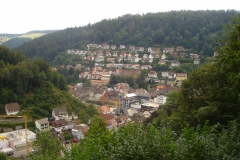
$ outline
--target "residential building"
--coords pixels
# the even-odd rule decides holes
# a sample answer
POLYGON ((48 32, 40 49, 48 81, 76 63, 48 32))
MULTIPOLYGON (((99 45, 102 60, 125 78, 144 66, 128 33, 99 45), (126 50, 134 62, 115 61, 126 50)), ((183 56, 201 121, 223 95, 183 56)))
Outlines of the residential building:
POLYGON ((81 124, 79 125, 75 125, 72 129, 71 131, 73 138, 77 138, 79 140, 85 138, 85 136, 88 131, 89 127, 85 124, 81 124))
POLYGON ((49 123, 48 118, 45 118, 37 120, 35 122, 35 127, 36 127, 38 131, 44 131, 49 130, 49 123))
POLYGON ((194 59, 194 64, 199 65, 200 63, 200 59, 194 59))
POLYGON ((110 108, 106 106, 100 106, 98 109, 101 114, 110 114, 111 112, 110 113, 110 108))
POLYGON ((116 45, 111 45, 112 46, 110 46, 112 50, 113 48, 113 51, 116 47, 116 45))
POLYGON ((155 71, 151 71, 148 73, 148 77, 153 78, 157 78, 157 73, 155 71))
POLYGON ((163 53, 167 53, 175 51, 174 50, 174 48, 170 47, 169 48, 165 48, 163 49, 163 53))
POLYGON ((7 115, 15 115, 19 113, 20 108, 18 103, 7 103, 9 104, 5 104, 5 110, 7 115))
POLYGON ((153 68, 152 67, 151 65, 141 65, 141 70, 147 69, 146 70, 153 68))
POLYGON ((125 49, 125 45, 120 45, 120 49, 125 49))
POLYGON ((162 58, 159 62, 160 65, 166 65, 166 61, 163 59, 162 58))
POLYGON ((179 67, 180 66, 180 62, 174 61, 175 62, 171 62, 171 67, 179 67))
POLYGON ((177 52, 184 52, 185 50, 183 46, 177 46, 176 49, 177 52))
POLYGON ((119 102, 120 108, 125 109, 129 109, 130 108, 130 104, 136 102, 137 102, 137 101, 136 97, 132 96, 134 97, 126 97, 120 98, 119 102))
POLYGON ((68 130, 69 129, 69 125, 65 119, 58 119, 60 120, 51 121, 50 124, 50 128, 54 128, 55 130, 56 131, 61 133, 63 129, 64 130, 68 130))
POLYGON ((186 80, 187 78, 187 73, 176 73, 176 80, 186 80))
POLYGON ((68 113, 66 107, 57 107, 59 108, 54 108, 52 112, 52 117, 56 118, 54 119, 57 120, 63 119, 68 120, 68 113))

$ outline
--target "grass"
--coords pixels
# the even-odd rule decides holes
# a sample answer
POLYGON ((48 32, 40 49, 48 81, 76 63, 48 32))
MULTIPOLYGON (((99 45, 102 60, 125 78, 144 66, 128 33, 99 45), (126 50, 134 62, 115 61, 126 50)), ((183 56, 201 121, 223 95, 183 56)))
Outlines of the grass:
POLYGON ((32 34, 28 34, 20 36, 18 37, 20 38, 31 38, 32 39, 40 37, 44 35, 44 33, 30 33, 32 34))

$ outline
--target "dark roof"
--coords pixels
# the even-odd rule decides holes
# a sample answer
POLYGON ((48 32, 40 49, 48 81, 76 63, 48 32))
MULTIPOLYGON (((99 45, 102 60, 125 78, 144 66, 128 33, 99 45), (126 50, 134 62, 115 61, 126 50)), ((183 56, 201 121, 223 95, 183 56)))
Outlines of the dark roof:
POLYGON ((9 103, 5 105, 5 109, 9 111, 15 111, 20 110, 19 104, 17 103, 9 103))
POLYGON ((49 123, 54 127, 62 126, 67 124, 67 121, 65 119, 62 119, 58 120, 55 121, 49 123))

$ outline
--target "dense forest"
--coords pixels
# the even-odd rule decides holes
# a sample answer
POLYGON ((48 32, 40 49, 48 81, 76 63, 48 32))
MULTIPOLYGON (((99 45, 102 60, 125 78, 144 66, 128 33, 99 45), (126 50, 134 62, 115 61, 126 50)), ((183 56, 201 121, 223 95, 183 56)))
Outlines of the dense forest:
POLYGON ((109 44, 120 45, 120 44, 129 45, 144 46, 144 47, 157 45, 170 46, 180 45, 192 51, 206 55, 212 56, 215 41, 222 33, 222 24, 229 22, 232 16, 236 16, 238 12, 233 10, 224 11, 224 10, 217 11, 211 10, 206 11, 176 11, 157 13, 149 13, 142 15, 132 15, 128 14, 111 20, 103 20, 100 22, 93 24, 89 24, 82 27, 69 28, 46 35, 24 44, 16 48, 16 50, 22 50, 25 55, 31 58, 36 57, 40 57, 49 62, 53 60, 61 52, 63 52, 67 49, 86 49, 86 44, 91 43, 97 43, 99 44, 104 42, 109 44))
POLYGON ((51 153, 43 146, 47 143, 54 141, 52 148, 57 145, 57 140, 50 141, 51 135, 45 133, 45 140, 38 139, 39 145, 36 151, 39 154, 33 154, 28 157, 31 159, 103 159, 109 160, 122 159, 145 159, 196 160, 208 160, 223 159, 236 160, 240 158, 240 125, 239 127, 240 100, 239 96, 240 90, 240 15, 237 17, 231 20, 231 23, 225 25, 223 35, 217 44, 216 50, 218 54, 212 61, 205 64, 192 72, 189 76, 188 80, 185 80, 179 90, 168 95, 167 103, 142 124, 127 124, 115 131, 113 130, 109 131, 106 127, 105 121, 100 116, 94 116, 91 122, 90 128, 86 138, 82 140, 79 145, 73 145, 70 151, 63 148, 58 148, 51 153), (64 151, 64 157, 59 157, 57 153, 60 149, 64 151))
POLYGON ((0 98, 0 113, 5 115, 5 111, 4 107, 6 103, 17 102, 21 105, 21 110, 20 114, 26 113, 22 110, 28 111, 32 111, 28 114, 34 118, 40 118, 47 117, 51 116, 52 109, 56 107, 65 106, 67 107, 69 113, 75 112, 79 114, 79 118, 82 122, 86 123, 91 116, 97 112, 94 106, 87 107, 80 101, 72 97, 68 92, 68 90, 65 77, 57 71, 52 71, 49 64, 41 59, 34 59, 33 61, 26 59, 24 55, 20 52, 15 52, 6 47, 2 46, 0 49, 0 98))

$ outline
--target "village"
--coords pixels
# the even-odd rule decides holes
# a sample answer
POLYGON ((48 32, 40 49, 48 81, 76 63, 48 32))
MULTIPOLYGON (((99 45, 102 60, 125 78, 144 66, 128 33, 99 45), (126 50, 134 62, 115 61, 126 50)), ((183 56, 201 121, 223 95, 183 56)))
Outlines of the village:
MULTIPOLYGON (((102 117, 105 121, 109 130, 116 130, 123 125, 136 122, 141 123, 148 118, 155 112, 162 108, 161 106, 165 104, 169 93, 178 90, 182 83, 182 81, 187 79, 187 73, 175 73, 172 68, 182 65, 176 59, 180 57, 188 57, 196 65, 200 65, 200 55, 192 53, 187 54, 182 46, 164 48, 160 53, 156 48, 150 47, 146 49, 142 47, 119 45, 119 51, 114 51, 117 47, 113 45, 107 45, 87 44, 88 51, 74 50, 66 50, 67 54, 80 54, 85 61, 94 61, 94 67, 91 68, 77 63, 76 68, 82 68, 83 72, 79 73, 79 79, 85 79, 90 80, 91 86, 85 86, 81 83, 70 86, 70 94, 83 102, 87 105, 94 104, 102 117), (117 83, 110 87, 106 87, 112 75, 121 76, 128 76, 137 77, 142 71, 146 71, 147 75, 143 81, 148 85, 148 89, 138 88, 133 88, 127 83, 117 83), (168 66, 169 70, 160 73, 156 70, 154 70, 152 65, 155 60, 160 66, 164 65, 168 66), (168 60, 168 57, 172 57, 172 60, 168 60)), ((64 145, 70 142, 74 143, 78 143, 81 139, 85 137, 91 124, 91 118, 87 124, 77 121, 78 117, 78 113, 68 113, 67 108, 64 106, 52 109, 51 116, 35 120, 35 132, 20 127, 15 130, 6 130, 0 136, 0 147, 2 152, 8 153, 12 153, 19 148, 32 145, 36 137, 36 133, 43 131, 50 131, 52 135, 60 140, 64 145), (72 138, 66 139, 66 133, 72 138)), ((6 115, 11 116, 17 115, 20 110, 19 103, 10 103, 5 105, 6 115)))

